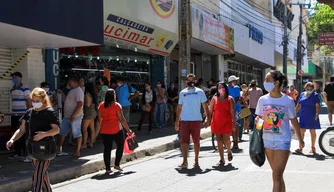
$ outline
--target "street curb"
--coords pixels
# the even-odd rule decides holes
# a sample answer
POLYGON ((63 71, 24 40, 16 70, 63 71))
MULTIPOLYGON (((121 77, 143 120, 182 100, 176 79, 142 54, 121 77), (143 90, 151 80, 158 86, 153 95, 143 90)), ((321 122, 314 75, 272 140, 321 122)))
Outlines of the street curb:
MULTIPOLYGON (((53 184, 59 183, 92 173, 105 169, 103 158, 99 160, 90 160, 89 163, 78 166, 68 168, 56 171, 50 172, 49 173, 50 182, 53 184)), ((143 158, 148 156, 152 156, 161 153, 181 147, 180 146, 180 142, 176 140, 170 142, 162 144, 158 146, 153 147, 136 151, 134 154, 124 154, 122 158, 121 164, 143 158)), ((28 178, 26 179, 22 179, 13 181, 9 181, 9 182, 0 186, 0 191, 12 192, 23 191, 30 191, 31 187, 32 178, 28 178)), ((201 133, 201 138, 204 139, 211 137, 211 131, 206 131, 203 133, 201 133)), ((114 162, 114 156, 111 161, 114 162)))

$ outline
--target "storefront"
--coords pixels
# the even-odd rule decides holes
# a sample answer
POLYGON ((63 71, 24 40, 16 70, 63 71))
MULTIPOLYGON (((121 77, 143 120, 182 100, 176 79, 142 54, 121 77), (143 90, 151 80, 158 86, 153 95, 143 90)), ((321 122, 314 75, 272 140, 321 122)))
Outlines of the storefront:
MULTIPOLYGON (((167 82, 165 74, 167 71, 167 57, 171 52, 178 41, 178 7, 177 0, 173 0, 162 3, 156 0, 138 1, 125 0, 121 1, 113 0, 104 0, 104 45, 98 46, 69 48, 61 50, 60 61, 60 79, 63 79, 73 74, 84 77, 88 81, 95 83, 96 77, 106 75, 106 72, 110 73, 110 77, 111 85, 115 84, 117 77, 121 76, 125 78, 126 82, 142 93, 145 89, 144 83, 151 82, 154 89, 158 79, 167 82)), ((133 102, 131 124, 137 124, 139 114, 134 112, 139 112, 141 108, 141 96, 133 102)), ((66 80, 63 81, 59 80, 59 84, 63 86, 66 85, 66 80)))
POLYGON ((231 24, 234 29, 234 55, 232 55, 225 57, 225 66, 228 68, 224 70, 224 74, 225 82, 230 75, 234 75, 240 78, 240 83, 249 83, 253 79, 257 81, 258 85, 262 86, 264 75, 267 68, 271 68, 275 66, 274 57, 275 42, 274 39, 274 27, 272 23, 268 21, 265 17, 249 6, 246 2, 232 1, 232 6, 239 11, 232 11, 232 20, 231 24))
POLYGON ((45 81, 45 71, 46 67, 43 59, 44 55, 43 48, 56 48, 72 46, 82 46, 97 45, 103 43, 103 36, 100 32, 104 29, 102 20, 103 16, 103 4, 102 0, 98 0, 93 2, 84 2, 77 0, 73 0, 69 2, 53 1, 36 1, 33 3, 30 1, 8 1, 2 2, 0 20, 0 32, 1 30, 0 44, 0 111, 4 116, 4 120, 0 125, 0 148, 3 149, 8 138, 12 135, 10 116, 19 114, 11 114, 11 103, 10 90, 13 85, 10 74, 15 71, 20 71, 23 76, 23 83, 32 89, 38 86, 43 81, 45 81), (78 5, 80 3, 80 9, 72 9, 78 5), (89 26, 85 23, 91 23, 89 26), (100 22, 92 22, 94 21, 102 21, 100 22))
MULTIPOLYGON (((205 82, 212 78, 218 80, 219 78, 219 72, 217 63, 220 63, 217 59, 218 55, 224 55, 233 53, 234 47, 234 30, 230 27, 226 25, 218 19, 213 17, 213 15, 201 9, 200 3, 194 4, 193 2, 191 12, 192 27, 191 52, 191 62, 190 73, 194 73, 198 78, 203 78, 205 82)), ((179 71, 178 66, 178 62, 179 58, 178 49, 172 51, 170 58, 170 70, 169 76, 172 81, 178 76, 177 72, 179 71)))

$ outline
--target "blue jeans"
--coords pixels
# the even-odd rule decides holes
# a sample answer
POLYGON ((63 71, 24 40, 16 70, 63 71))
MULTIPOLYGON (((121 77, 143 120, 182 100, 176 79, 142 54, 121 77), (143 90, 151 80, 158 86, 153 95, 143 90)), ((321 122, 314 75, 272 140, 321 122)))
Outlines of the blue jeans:
POLYGON ((252 114, 249 116, 250 120, 250 130, 253 130, 255 117, 256 117, 255 113, 256 109, 252 108, 250 108, 250 110, 252 114))
POLYGON ((164 124, 165 116, 166 108, 166 104, 164 103, 156 103, 155 105, 154 118, 156 123, 160 125, 159 126, 165 125, 164 124))

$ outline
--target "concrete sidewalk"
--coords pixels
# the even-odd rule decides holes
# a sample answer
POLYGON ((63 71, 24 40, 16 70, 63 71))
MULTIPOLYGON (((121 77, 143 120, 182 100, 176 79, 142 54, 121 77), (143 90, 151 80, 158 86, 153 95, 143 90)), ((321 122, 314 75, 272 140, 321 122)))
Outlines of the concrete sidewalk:
MULTIPOLYGON (((98 171, 105 168, 103 160, 103 146, 101 141, 97 141, 97 144, 91 149, 82 149, 81 156, 79 159, 75 159, 69 156, 63 157, 56 157, 51 163, 49 170, 49 174, 52 185, 53 184, 73 179, 80 176, 98 171)), ((148 156, 151 156, 159 153, 177 148, 180 146, 179 141, 175 139, 178 138, 174 128, 170 127, 159 129, 154 129, 152 135, 148 135, 145 126, 141 133, 136 136, 139 145, 134 154, 123 156, 121 164, 148 156)), ((30 190, 31 184, 31 180, 33 171, 31 163, 23 163, 16 160, 8 160, 9 153, 8 155, 1 155, 0 160, 2 168, 0 170, 0 191, 13 192, 30 190)), ((204 139, 212 136, 209 128, 207 129, 202 129, 201 134, 201 138, 204 139)), ((69 147, 67 144, 64 150, 66 152, 72 152, 75 150, 75 146, 69 147)), ((115 150, 112 150, 112 161, 114 160, 115 150)))

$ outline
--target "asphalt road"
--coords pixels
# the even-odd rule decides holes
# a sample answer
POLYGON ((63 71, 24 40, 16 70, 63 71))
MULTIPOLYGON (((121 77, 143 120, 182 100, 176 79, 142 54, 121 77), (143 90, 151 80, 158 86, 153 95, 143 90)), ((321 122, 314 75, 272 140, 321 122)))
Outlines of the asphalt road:
MULTIPOLYGON (((200 163, 200 168, 194 168, 190 166, 186 169, 180 169, 176 166, 182 162, 181 154, 179 149, 167 152, 154 156, 140 160, 125 164, 123 172, 115 172, 110 175, 105 175, 103 171, 78 178, 77 179, 53 185, 54 192, 83 191, 105 192, 116 191, 138 191, 149 192, 164 191, 168 192, 179 191, 185 192, 210 191, 238 192, 259 191, 271 191, 272 184, 271 177, 271 170, 267 161, 261 169, 254 165, 251 161, 248 155, 248 135, 244 135, 245 142, 241 143, 240 146, 243 150, 237 151, 232 162, 223 166, 217 167, 216 164, 219 160, 219 154, 213 151, 210 138, 201 142, 200 163)), ((334 188, 334 159, 324 156, 317 147, 319 154, 314 155, 307 153, 310 148, 310 136, 308 133, 305 138, 306 146, 304 155, 291 154, 284 176, 287 188, 287 192, 321 192, 332 191, 334 188)), ((194 151, 190 148, 189 161, 189 165, 193 164, 194 151)), ((298 141, 292 141, 292 151, 298 147, 298 141)), ((326 116, 323 115, 324 121, 326 116)))

